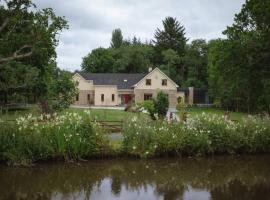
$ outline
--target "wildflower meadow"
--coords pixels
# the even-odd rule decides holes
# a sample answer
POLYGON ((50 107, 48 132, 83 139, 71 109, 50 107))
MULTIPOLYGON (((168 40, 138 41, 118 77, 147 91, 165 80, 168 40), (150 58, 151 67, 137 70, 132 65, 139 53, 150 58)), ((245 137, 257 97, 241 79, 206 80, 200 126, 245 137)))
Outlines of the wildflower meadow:
POLYGON ((41 160, 51 160, 49 159, 58 160, 56 159, 70 161, 82 159, 94 156, 101 156, 109 150, 109 142, 107 136, 104 132, 92 119, 89 111, 86 111, 81 114, 67 112, 60 115, 56 114, 48 115, 40 115, 39 117, 35 117, 30 114, 26 117, 20 117, 16 119, 16 123, 1 123, 0 136, 0 160, 13 164, 29 164, 41 160))
POLYGON ((169 123, 165 121, 154 121, 143 119, 143 120, 136 117, 131 118, 125 125, 124 130, 123 151, 131 155, 143 158, 164 155, 176 155, 180 156, 184 155, 191 156, 199 156, 211 154, 229 154, 252 153, 266 153, 270 152, 270 122, 269 118, 248 117, 239 121, 224 120, 223 116, 213 115, 207 115, 203 113, 188 119, 185 123, 169 123))

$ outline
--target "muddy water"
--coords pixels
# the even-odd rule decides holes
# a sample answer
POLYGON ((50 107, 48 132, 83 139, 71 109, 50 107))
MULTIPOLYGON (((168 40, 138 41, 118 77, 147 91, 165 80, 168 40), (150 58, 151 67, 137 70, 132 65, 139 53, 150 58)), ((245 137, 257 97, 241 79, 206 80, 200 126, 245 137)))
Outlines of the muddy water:
POLYGON ((0 199, 25 199, 29 200, 34 199, 53 199, 57 200, 68 199, 100 199, 104 200, 109 199, 133 200, 138 199, 157 200, 155 199, 180 200, 230 200, 234 199, 241 200, 270 200, 270 156, 256 156, 224 157, 220 157, 193 159, 194 158, 172 159, 142 160, 94 160, 77 164, 65 164, 61 163, 47 164, 40 164, 30 168, 13 168, 0 166, 0 199))

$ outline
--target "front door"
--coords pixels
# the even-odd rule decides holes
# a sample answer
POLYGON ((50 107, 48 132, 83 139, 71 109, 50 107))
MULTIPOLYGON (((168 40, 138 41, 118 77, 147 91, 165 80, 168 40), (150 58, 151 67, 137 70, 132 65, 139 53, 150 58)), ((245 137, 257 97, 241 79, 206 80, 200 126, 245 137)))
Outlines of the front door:
POLYGON ((125 102, 125 104, 128 104, 129 100, 129 94, 125 94, 124 96, 125 102))

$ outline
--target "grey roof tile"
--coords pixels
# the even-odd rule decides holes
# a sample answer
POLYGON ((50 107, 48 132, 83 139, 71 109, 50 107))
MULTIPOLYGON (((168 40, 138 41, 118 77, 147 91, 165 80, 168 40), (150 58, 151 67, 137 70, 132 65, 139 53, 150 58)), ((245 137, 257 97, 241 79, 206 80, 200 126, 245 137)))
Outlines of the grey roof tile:
POLYGON ((146 74, 140 73, 90 73, 78 72, 84 79, 88 80, 92 80, 94 83, 94 85, 117 85, 118 89, 129 89, 135 84, 139 82, 146 74), (126 80, 128 81, 123 81, 126 80))

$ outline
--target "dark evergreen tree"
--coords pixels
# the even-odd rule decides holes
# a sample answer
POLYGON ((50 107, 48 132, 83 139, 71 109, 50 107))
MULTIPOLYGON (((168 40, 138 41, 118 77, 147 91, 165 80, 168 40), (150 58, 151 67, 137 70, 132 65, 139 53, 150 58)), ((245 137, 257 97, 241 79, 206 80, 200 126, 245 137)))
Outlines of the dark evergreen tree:
POLYGON ((162 21, 164 30, 160 30, 158 27, 154 35, 155 38, 154 43, 155 44, 158 51, 161 52, 168 49, 172 49, 177 52, 179 56, 183 56, 185 51, 185 47, 187 40, 185 36, 185 28, 178 22, 176 18, 171 17, 167 17, 162 21))
POLYGON ((123 42, 123 38, 122 34, 121 29, 118 28, 118 29, 113 30, 112 34, 111 43, 111 47, 114 48, 120 48, 122 46, 123 42))

